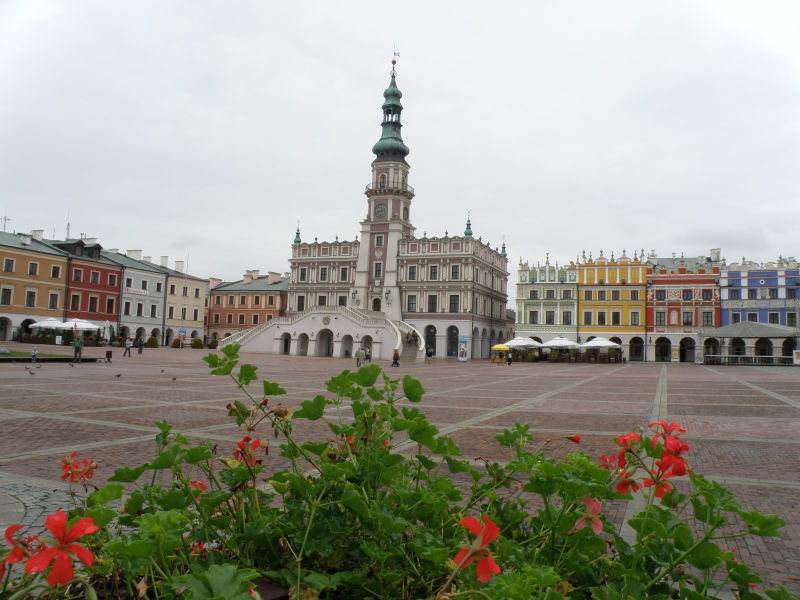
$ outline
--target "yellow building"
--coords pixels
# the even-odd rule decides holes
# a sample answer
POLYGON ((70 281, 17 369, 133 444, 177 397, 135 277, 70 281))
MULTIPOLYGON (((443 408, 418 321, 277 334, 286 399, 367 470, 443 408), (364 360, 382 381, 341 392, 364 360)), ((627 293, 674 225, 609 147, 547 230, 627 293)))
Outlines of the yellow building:
POLYGON ((29 333, 29 324, 46 318, 65 319, 64 307, 67 267, 67 258, 66 254, 43 243, 31 235, 0 232, 0 341, 11 340, 15 330, 21 327, 29 333))
POLYGON ((645 335, 647 266, 644 256, 638 256, 635 252, 633 258, 628 257, 624 250, 620 258, 605 258, 602 251, 597 259, 583 257, 578 266, 578 338, 585 343, 595 337, 602 337, 621 344, 624 356, 630 360, 643 360, 645 335))

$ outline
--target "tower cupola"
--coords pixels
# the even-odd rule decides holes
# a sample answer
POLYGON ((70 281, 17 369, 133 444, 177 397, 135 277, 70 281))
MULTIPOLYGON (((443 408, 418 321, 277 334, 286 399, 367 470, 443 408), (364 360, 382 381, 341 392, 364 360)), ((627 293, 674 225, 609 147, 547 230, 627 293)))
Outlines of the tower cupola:
POLYGON ((403 109, 401 102, 402 92, 397 88, 395 66, 396 62, 393 58, 390 84, 383 94, 385 100, 382 106, 383 120, 381 124, 382 134, 378 142, 373 146, 372 151, 376 156, 376 160, 395 160, 405 162, 405 157, 409 154, 410 150, 404 143, 401 136, 401 113, 403 109))

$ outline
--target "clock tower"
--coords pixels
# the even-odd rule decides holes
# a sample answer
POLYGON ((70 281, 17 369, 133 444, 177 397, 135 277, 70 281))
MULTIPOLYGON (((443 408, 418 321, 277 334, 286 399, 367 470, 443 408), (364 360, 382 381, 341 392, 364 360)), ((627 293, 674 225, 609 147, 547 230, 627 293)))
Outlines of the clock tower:
POLYGON ((383 312, 391 320, 401 319, 401 307, 397 268, 398 243, 402 239, 413 235, 414 229, 410 221, 411 200, 414 196, 414 190, 408 183, 409 166, 405 159, 409 152, 401 137, 402 92, 396 86, 395 60, 393 58, 390 84, 383 94, 385 100, 382 106, 382 135, 372 150, 376 157, 372 163, 372 181, 366 186, 367 208, 366 218, 361 222, 361 239, 354 285, 356 305, 362 309, 383 312))

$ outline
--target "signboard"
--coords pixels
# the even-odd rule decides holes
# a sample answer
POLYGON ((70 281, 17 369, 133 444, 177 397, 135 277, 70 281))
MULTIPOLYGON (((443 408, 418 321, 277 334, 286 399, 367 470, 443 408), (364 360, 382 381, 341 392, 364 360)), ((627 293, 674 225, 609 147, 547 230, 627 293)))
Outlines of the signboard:
POLYGON ((800 365, 800 350, 794 350, 793 353, 793 359, 794 365, 800 365))
POLYGON ((467 362, 468 358, 467 339, 466 337, 460 337, 458 343, 458 362, 467 362))

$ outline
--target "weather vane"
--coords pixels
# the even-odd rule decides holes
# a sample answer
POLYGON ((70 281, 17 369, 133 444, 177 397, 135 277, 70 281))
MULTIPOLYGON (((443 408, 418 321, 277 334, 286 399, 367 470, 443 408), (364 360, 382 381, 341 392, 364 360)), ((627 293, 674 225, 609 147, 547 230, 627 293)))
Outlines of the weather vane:
POLYGON ((395 68, 396 62, 396 58, 400 56, 400 52, 399 54, 396 50, 396 48, 393 44, 393 58, 391 62, 392 62, 392 71, 391 73, 392 77, 396 76, 396 72, 395 68))

